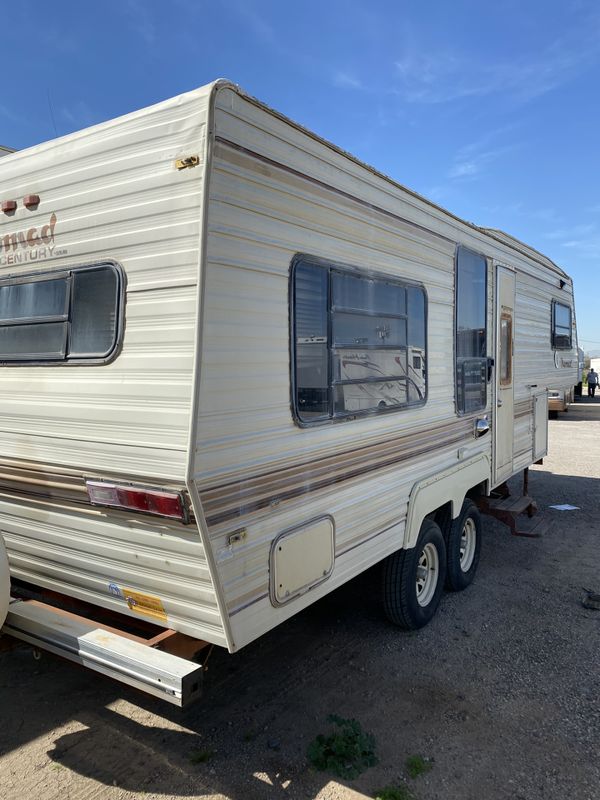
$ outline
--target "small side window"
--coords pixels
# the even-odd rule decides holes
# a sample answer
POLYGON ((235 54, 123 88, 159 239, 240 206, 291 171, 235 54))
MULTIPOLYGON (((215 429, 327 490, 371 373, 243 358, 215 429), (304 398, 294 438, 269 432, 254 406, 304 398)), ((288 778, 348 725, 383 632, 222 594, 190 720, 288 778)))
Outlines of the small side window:
POLYGON ((487 266, 485 257, 459 246, 456 261, 456 282, 455 287, 456 309, 456 337, 455 354, 456 400, 458 414, 470 413, 485 408, 487 401, 487 293, 487 266))
POLYGON ((551 335, 552 347, 555 349, 571 349, 572 345, 572 333, 571 308, 557 301, 553 301, 552 306, 552 328, 551 335))
POLYGON ((112 264, 100 264, 61 272, 23 276, 0 281, 0 363, 20 364, 38 362, 104 361, 116 350, 121 327, 122 305, 122 279, 120 270, 112 264))
POLYGON ((499 377, 501 386, 510 386, 512 382, 512 316, 511 312, 507 310, 503 310, 500 321, 500 349, 499 377))

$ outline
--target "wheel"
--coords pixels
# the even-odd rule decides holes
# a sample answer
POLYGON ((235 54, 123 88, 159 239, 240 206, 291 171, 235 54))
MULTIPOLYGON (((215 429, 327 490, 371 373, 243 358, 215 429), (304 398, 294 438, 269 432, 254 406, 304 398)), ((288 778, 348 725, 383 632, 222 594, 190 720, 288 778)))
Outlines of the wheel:
POLYGON ((434 615, 438 607, 443 589, 446 570, 446 548, 440 528, 432 519, 425 519, 422 525, 416 545, 413 549, 404 549, 392 554, 384 561, 382 578, 383 588, 383 605, 386 616, 394 624, 408 630, 418 629, 426 625, 434 615))
POLYGON ((468 497, 463 503, 459 516, 452 522, 447 541, 447 560, 446 587, 453 591, 460 591, 466 588, 472 582, 478 566, 481 551, 482 531, 481 515, 474 503, 468 497))

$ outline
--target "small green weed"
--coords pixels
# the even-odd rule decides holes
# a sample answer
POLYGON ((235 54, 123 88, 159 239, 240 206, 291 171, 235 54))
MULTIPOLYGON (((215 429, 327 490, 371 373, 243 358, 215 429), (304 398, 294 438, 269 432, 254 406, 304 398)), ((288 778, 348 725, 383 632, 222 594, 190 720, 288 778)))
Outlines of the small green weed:
POLYGON ((211 760, 214 755, 214 751, 210 749, 203 750, 195 750, 190 753, 189 757, 189 761, 194 764, 199 764, 206 763, 211 760))
POLYGON ((411 755, 406 760, 405 765, 410 778, 415 778, 429 771, 432 767, 432 765, 420 755, 411 755))
POLYGON ((376 791, 374 796, 374 800, 414 800, 414 796, 410 790, 405 785, 396 786, 390 785, 376 791))
POLYGON ((345 719, 335 715, 330 715, 327 719, 333 726, 332 732, 327 736, 320 734, 308 747, 307 756, 311 765, 320 771, 328 771, 339 777, 346 779, 353 779, 370 767, 378 763, 375 753, 375 740, 373 736, 363 730, 359 722, 354 719, 345 719))

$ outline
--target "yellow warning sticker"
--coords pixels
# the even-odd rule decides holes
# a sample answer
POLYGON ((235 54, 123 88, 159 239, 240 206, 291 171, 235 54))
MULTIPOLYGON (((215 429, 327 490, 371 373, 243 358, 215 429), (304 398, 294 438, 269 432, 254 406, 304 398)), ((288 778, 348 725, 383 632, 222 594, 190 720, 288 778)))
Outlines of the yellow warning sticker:
POLYGON ((167 621, 167 616, 160 598, 142 593, 123 587, 122 590, 123 596, 130 610, 139 614, 150 617, 165 622, 167 621))

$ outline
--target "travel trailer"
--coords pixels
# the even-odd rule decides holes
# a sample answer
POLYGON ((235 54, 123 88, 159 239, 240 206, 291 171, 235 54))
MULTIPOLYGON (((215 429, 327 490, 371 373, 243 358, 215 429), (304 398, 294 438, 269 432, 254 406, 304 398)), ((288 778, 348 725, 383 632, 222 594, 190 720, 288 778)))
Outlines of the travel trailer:
MULTIPOLYGON (((238 650, 370 567, 381 562, 383 609, 392 622, 406 628, 421 628, 436 612, 444 587, 461 590, 473 581, 481 549, 481 509, 510 517, 534 508, 530 498, 509 497, 505 481, 544 457, 547 449, 547 387, 576 382, 577 361, 572 279, 550 259, 499 230, 477 227, 419 196, 259 102, 228 81, 218 82, 118 119, 3 157, 0 163, 0 529, 10 564, 11 596, 4 632, 181 703, 198 696, 200 668, 186 657, 205 644, 238 650)), ((515 524, 512 532, 536 534, 515 524)))

